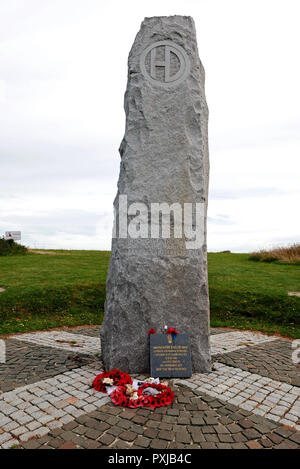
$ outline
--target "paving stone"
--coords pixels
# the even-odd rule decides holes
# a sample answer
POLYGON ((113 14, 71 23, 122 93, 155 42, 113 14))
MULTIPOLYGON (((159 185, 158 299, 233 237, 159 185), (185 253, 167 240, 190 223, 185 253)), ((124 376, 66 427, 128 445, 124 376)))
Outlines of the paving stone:
POLYGON ((161 430, 158 435, 158 439, 164 439, 162 440, 172 441, 174 438, 174 432, 167 431, 165 430, 161 430))
POLYGON ((228 428, 225 426, 221 424, 217 425, 213 426, 215 427, 209 427, 211 428, 215 429, 213 430, 215 431, 219 434, 228 434, 230 433, 228 428))
POLYGON ((293 441, 294 442, 298 443, 300 446, 300 432, 298 432, 294 434, 289 437, 289 439, 293 441))
POLYGON ((217 448, 220 449, 232 449, 232 445, 231 445, 228 443, 217 443, 217 448))
POLYGON ((66 450, 67 449, 76 449, 76 445, 72 442, 71 441, 67 441, 63 443, 59 448, 60 449, 66 450))
POLYGON ((293 431, 286 429, 282 427, 280 427, 276 429, 275 428, 274 433, 279 435, 285 438, 289 438, 293 433, 293 431))
POLYGON ((116 440, 111 446, 111 448, 118 449, 128 449, 130 448, 130 444, 128 442, 121 440, 116 440))
POLYGON ((102 447, 100 443, 96 441, 88 439, 83 442, 82 445, 84 449, 100 449, 102 447))
POLYGON ((125 431, 127 432, 122 432, 119 436, 119 438, 124 440, 127 441, 131 442, 132 441, 137 437, 137 434, 131 431, 125 431))
POLYGON ((164 440, 157 439, 153 439, 150 444, 150 448, 153 449, 166 449, 168 445, 168 442, 164 440))
POLYGON ((60 438, 61 438, 66 441, 68 441, 72 439, 73 435, 74 434, 70 431, 63 431, 60 436, 60 438))
POLYGON ((144 448, 148 448, 150 445, 151 441, 152 440, 143 436, 139 435, 135 441, 135 445, 144 448))
POLYGON ((211 433, 215 433, 217 428, 218 428, 216 425, 216 427, 205 425, 206 426, 202 426, 202 432, 205 434, 211 433))
POLYGON ((132 427, 130 426, 132 425, 130 421, 123 419, 119 419, 118 424, 120 427, 126 430, 132 427))
POLYGON ((201 448, 204 449, 217 449, 218 447, 216 443, 210 442, 205 442, 201 443, 201 448))
POLYGON ((50 444, 48 445, 54 448, 58 448, 65 443, 64 440, 63 440, 59 438, 53 438, 51 439, 50 439, 48 444, 50 444))
POLYGON ((251 428, 254 427, 254 422, 248 419, 244 419, 239 421, 239 425, 245 429, 251 428))
POLYGON ((248 449, 246 445, 243 443, 232 443, 232 449, 239 449, 237 450, 244 449, 248 449))
MULTIPOLYGON (((218 424, 218 419, 215 417, 205 417, 205 419, 204 419, 206 424, 209 425, 214 425, 218 424)), ((202 424, 201 422, 200 424, 202 424)))
POLYGON ((254 441, 249 441, 245 444, 251 449, 262 449, 262 448, 261 444, 257 441, 253 440, 254 441))
POLYGON ((35 440, 30 440, 30 441, 23 443, 22 447, 23 446, 26 449, 36 449, 40 447, 41 445, 41 443, 39 441, 35 440))
POLYGON ((88 428, 85 433, 85 436, 88 438, 93 439, 97 439, 102 433, 102 431, 101 430, 97 430, 92 428, 88 428))
POLYGON ((243 430, 240 425, 233 423, 229 424, 226 427, 229 433, 232 434, 238 433, 242 431, 243 430))
POLYGON ((283 437, 277 434, 273 433, 269 433, 266 435, 273 443, 277 444, 281 443, 283 439, 283 437))
MULTIPOLYGON (((171 431, 173 427, 172 424, 170 424, 162 422, 162 423, 159 424, 159 428, 162 430, 166 430, 171 431)), ((178 417, 178 422, 177 422, 179 425, 179 419, 178 417)), ((189 424, 189 420, 188 418, 188 422, 189 424)))
POLYGON ((132 420, 132 422, 139 424, 144 424, 147 420, 147 418, 142 416, 136 415, 132 420))
POLYGON ((206 440, 200 428, 192 428, 191 430, 191 434, 193 442, 196 443, 201 443, 206 441, 206 440))
POLYGON ((291 441, 285 440, 287 441, 284 441, 274 447, 276 449, 299 449, 299 445, 291 441))
POLYGON ((233 437, 229 434, 225 434, 221 433, 223 434, 218 434, 218 439, 219 437, 220 442, 230 443, 234 443, 233 437))
POLYGON ((190 443, 190 436, 188 432, 183 428, 181 429, 175 433, 175 441, 181 443, 190 443))
POLYGON ((99 442, 103 444, 104 445, 108 446, 115 440, 115 436, 112 435, 108 433, 104 433, 99 439, 99 442))
POLYGON ((127 419, 129 420, 133 419, 136 415, 136 413, 132 410, 134 409, 125 409, 121 414, 117 414, 115 415, 120 415, 123 419, 127 419))
POLYGON ((258 442, 265 448, 272 448, 274 444, 272 444, 274 443, 267 438, 268 437, 264 437, 258 440, 258 442))
POLYGON ((191 420, 191 424, 196 426, 205 425, 206 425, 207 422, 205 422, 206 418, 205 420, 202 418, 198 418, 198 417, 196 418, 192 418, 191 420))
POLYGON ((232 434, 233 440, 236 442, 243 442, 247 441, 247 437, 241 433, 235 433, 237 434, 232 434))
POLYGON ((179 417, 177 421, 178 424, 181 425, 189 425, 190 423, 190 418, 186 417, 179 417))
MULTIPOLYGON (((205 440, 208 442, 213 442, 217 443, 223 440, 216 434, 206 434, 205 436, 205 440)), ((226 439, 225 441, 227 441, 226 439)))
POLYGON ((147 428, 144 432, 143 434, 144 436, 149 438, 151 439, 155 439, 157 436, 159 431, 156 429, 151 428, 147 428))
POLYGON ((261 436, 259 432, 252 428, 250 428, 245 430, 244 429, 243 433, 247 438, 252 439, 256 439, 261 437, 259 436, 261 436))

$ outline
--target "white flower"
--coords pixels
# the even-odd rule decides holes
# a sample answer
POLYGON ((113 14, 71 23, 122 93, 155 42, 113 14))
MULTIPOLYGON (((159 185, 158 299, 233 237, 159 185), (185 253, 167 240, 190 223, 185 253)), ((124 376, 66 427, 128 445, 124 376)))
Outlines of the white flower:
POLYGON ((113 379, 107 377, 102 379, 103 383, 104 384, 108 384, 106 385, 112 386, 113 384, 113 379))
POLYGON ((138 395, 137 392, 134 392, 131 397, 130 399, 133 400, 137 400, 138 399, 138 395))
POLYGON ((134 393, 134 389, 131 384, 126 384, 126 394, 129 395, 133 394, 134 393))

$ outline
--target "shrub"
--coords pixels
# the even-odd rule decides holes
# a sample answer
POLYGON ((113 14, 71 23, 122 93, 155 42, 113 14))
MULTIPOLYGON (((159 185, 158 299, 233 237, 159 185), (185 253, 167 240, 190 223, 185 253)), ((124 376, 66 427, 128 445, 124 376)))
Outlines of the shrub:
POLYGON ((248 260, 268 262, 280 261, 292 263, 300 263, 300 244, 296 243, 292 245, 287 247, 279 247, 268 250, 263 249, 256 252, 251 253, 248 260))
POLYGON ((28 249, 24 246, 17 243, 12 239, 6 240, 4 238, 0 238, 0 256, 16 255, 25 254, 28 252, 28 249))

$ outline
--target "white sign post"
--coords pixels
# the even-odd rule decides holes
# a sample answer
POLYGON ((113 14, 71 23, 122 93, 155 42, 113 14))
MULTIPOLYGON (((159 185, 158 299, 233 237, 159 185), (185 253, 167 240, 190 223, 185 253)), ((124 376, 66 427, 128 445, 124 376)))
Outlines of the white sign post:
POLYGON ((19 240, 21 240, 21 231, 8 231, 6 232, 5 233, 5 239, 7 240, 12 239, 16 241, 19 240))

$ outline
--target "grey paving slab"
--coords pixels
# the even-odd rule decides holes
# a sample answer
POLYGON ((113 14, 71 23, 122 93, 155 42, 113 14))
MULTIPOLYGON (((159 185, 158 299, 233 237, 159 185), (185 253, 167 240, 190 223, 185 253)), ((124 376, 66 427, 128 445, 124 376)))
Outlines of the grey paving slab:
POLYGON ((37 345, 12 339, 6 339, 6 364, 0 364, 0 392, 6 392, 21 386, 34 383, 43 379, 49 378, 75 368, 80 367, 93 361, 95 357, 91 357, 79 353, 75 350, 74 352, 66 351, 37 345))
POLYGON ((300 366, 292 362, 292 341, 285 339, 279 339, 272 342, 267 343, 242 349, 225 354, 220 354, 213 357, 214 361, 223 363, 229 366, 237 367, 249 372, 258 374, 262 376, 287 383, 296 386, 300 387, 300 366))

